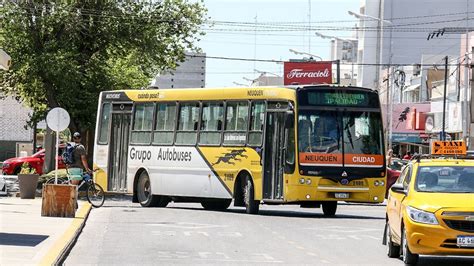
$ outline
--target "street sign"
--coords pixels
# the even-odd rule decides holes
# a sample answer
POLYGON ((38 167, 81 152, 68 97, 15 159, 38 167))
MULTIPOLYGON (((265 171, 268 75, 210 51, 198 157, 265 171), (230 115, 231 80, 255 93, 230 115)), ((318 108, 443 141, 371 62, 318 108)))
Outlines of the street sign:
POLYGON ((465 141, 435 141, 433 142, 432 143, 432 154, 437 155, 465 155, 467 150, 466 146, 464 142, 465 141))
POLYGON ((284 85, 301 84, 333 84, 332 75, 332 61, 310 61, 308 62, 284 62, 284 85))
POLYGON ((65 109, 58 107, 56 107, 49 111, 47 115, 46 120, 48 127, 57 132, 65 130, 69 125, 70 121, 70 117, 68 113, 65 109))
MULTIPOLYGON (((47 115, 46 120, 48 127, 54 131, 56 131, 56 154, 55 159, 56 157, 57 158, 59 154, 59 132, 65 130, 69 125, 70 121, 70 117, 68 113, 65 109, 58 107, 56 107, 49 111, 47 115)), ((57 184, 58 176, 58 160, 56 159, 55 162, 55 184, 57 184)))

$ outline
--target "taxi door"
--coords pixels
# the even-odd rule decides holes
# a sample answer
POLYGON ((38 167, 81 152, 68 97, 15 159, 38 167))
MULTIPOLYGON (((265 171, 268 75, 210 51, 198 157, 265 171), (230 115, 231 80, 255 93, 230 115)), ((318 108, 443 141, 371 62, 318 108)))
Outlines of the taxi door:
MULTIPOLYGON (((390 190, 387 205, 387 210, 391 231, 397 242, 399 242, 401 237, 401 230, 402 202, 406 196, 404 193, 398 193, 390 190)), ((400 175, 395 184, 403 184, 405 190, 407 190, 410 178, 411 172, 411 166, 407 165, 402 171, 400 175)))

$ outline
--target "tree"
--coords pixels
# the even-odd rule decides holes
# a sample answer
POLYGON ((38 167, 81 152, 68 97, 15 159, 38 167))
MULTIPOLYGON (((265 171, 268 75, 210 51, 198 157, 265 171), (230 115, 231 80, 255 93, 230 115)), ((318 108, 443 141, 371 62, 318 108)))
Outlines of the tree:
POLYGON ((30 124, 43 119, 49 109, 59 106, 67 110, 71 117, 70 130, 84 133, 94 129, 99 92, 106 90, 146 87, 152 78, 161 70, 176 68, 177 62, 185 60, 185 50, 198 51, 194 44, 201 34, 200 27, 205 21, 206 10, 202 2, 189 3, 185 0, 137 1, 56 1, 5 1, 0 8, 0 46, 13 58, 10 71, 0 71, 0 91, 5 95, 13 95, 30 107, 34 113, 30 124))

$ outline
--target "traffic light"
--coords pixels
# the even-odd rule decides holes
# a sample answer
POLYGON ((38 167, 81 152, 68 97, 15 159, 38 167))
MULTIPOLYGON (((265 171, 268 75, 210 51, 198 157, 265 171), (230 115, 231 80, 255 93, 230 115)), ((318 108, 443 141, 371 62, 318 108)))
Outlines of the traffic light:
POLYGON ((7 70, 8 70, 11 64, 11 58, 6 52, 1 49, 0 50, 0 69, 7 70))

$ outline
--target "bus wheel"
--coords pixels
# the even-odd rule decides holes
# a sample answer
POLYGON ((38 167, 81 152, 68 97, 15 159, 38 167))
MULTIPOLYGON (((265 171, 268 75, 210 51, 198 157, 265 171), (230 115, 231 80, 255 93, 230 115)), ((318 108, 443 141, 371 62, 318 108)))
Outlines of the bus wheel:
POLYGON ((325 216, 334 216, 336 212, 337 208, 337 201, 329 201, 327 202, 323 202, 322 205, 323 212, 325 216))
POLYGON ((204 209, 209 210, 225 210, 230 206, 231 202, 231 200, 210 200, 208 201, 202 201, 201 204, 204 209))
POLYGON ((254 187, 250 177, 248 175, 244 180, 244 201, 246 209, 246 213, 251 214, 257 214, 259 210, 259 206, 260 202, 258 200, 254 200, 254 187))
POLYGON ((142 207, 166 207, 168 203, 168 200, 164 197, 156 195, 152 195, 151 188, 151 184, 150 179, 146 171, 144 171, 140 174, 137 186, 137 197, 139 202, 142 207))

